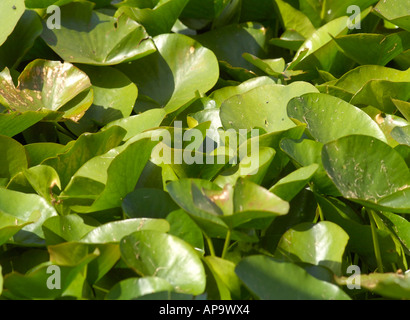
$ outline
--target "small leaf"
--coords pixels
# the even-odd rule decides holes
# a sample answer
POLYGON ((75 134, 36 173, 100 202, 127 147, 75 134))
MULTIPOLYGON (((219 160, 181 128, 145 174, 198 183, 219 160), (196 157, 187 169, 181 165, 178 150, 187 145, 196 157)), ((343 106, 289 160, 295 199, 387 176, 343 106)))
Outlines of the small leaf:
POLYGON ((138 231, 124 238, 120 243, 121 254, 126 263, 138 273, 142 276, 154 276, 162 278, 172 284, 176 291, 183 293, 188 293, 196 295, 202 294, 205 289, 205 273, 204 268, 197 254, 192 247, 182 240, 174 236, 156 231, 138 231), (184 272, 189 269, 189 272, 184 272))
POLYGON ((235 272, 241 280, 254 295, 257 298, 263 300, 350 300, 349 296, 341 289, 337 286, 328 282, 320 280, 310 275, 302 268, 293 263, 287 262, 278 262, 273 259, 266 256, 258 255, 247 257, 241 260, 236 267, 235 272))

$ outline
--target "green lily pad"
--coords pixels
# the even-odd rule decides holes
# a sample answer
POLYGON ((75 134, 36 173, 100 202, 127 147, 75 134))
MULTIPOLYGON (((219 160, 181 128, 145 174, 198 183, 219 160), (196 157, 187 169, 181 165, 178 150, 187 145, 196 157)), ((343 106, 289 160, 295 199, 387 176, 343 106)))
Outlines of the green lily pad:
POLYGON ((278 8, 281 20, 283 25, 285 29, 289 30, 293 30, 297 32, 306 39, 310 37, 316 30, 309 18, 302 12, 296 9, 286 2, 281 0, 275 0, 276 4, 278 8))
POLYGON ((87 75, 77 68, 68 62, 50 61, 37 59, 27 65, 19 77, 17 88, 14 84, 7 68, 0 73, 0 102, 12 110, 21 112, 28 111, 37 111, 43 109, 47 109, 53 111, 64 110, 65 114, 64 117, 75 119, 79 119, 91 104, 90 93, 92 97, 91 83, 87 75), (75 98, 79 99, 74 101, 73 106, 68 103, 75 98))
POLYGON ((80 69, 88 75, 94 92, 94 96, 93 103, 84 115, 84 118, 96 123, 101 126, 109 123, 115 120, 130 116, 138 95, 138 90, 135 84, 130 81, 123 73, 118 70, 111 67, 107 67, 81 66, 80 69))
POLYGON ((394 113, 396 107, 392 101, 392 99, 407 101, 410 97, 409 91, 410 81, 410 70, 402 71, 385 67, 372 65, 358 67, 348 72, 339 79, 334 85, 349 92, 354 95, 349 103, 356 105, 370 105, 379 109, 387 113, 394 113))
POLYGON ((55 187, 61 188, 60 178, 54 168, 44 165, 39 165, 30 168, 24 171, 24 175, 27 180, 35 191, 41 196, 47 200, 48 202, 52 204, 54 200, 52 190, 55 187))
POLYGON ((275 257, 281 257, 293 262, 303 262, 323 266, 330 269, 335 274, 340 276, 342 273, 342 259, 349 237, 343 229, 333 222, 323 221, 316 224, 306 223, 300 224, 293 227, 284 233, 279 243, 275 253, 275 257))
POLYGON ((80 136, 75 142, 71 143, 69 149, 65 152, 54 157, 46 159, 41 163, 53 167, 59 175, 61 182, 61 187, 65 188, 76 171, 87 161, 94 157, 105 153, 112 148, 116 147, 122 140, 126 132, 121 128, 117 127, 113 127, 108 130, 100 132, 94 134, 86 133, 80 136))
POLYGON ((123 201, 122 206, 124 212, 128 217, 135 218, 164 218, 171 212, 179 208, 172 200, 168 193, 164 191, 159 189, 147 188, 139 188, 134 191, 130 193, 125 197, 123 201))
POLYGON ((181 239, 193 246, 197 250, 200 252, 204 252, 204 238, 201 230, 195 222, 183 209, 173 211, 167 215, 166 220, 169 222, 170 226, 169 234, 176 236, 181 239))
POLYGON ((269 224, 275 217, 288 214, 289 208, 289 203, 278 197, 264 188, 246 179, 239 179, 235 185, 233 198, 234 214, 224 217, 228 224, 233 227, 241 226, 255 226, 258 228, 266 227, 265 223, 269 225, 269 224), (266 219, 263 222, 262 219, 266 219))
POLYGON ((410 203, 409 199, 410 193, 410 172, 408 167, 401 155, 385 143, 372 137, 354 135, 345 137, 327 144, 323 148, 322 157, 323 165, 329 175, 344 197, 367 206, 380 210, 385 210, 400 213, 406 213, 410 212, 410 203))
POLYGON ((337 139, 344 136, 358 134, 371 136, 381 140, 387 142, 385 135, 375 122, 364 112, 358 108, 338 98, 320 93, 310 93, 298 98, 292 99, 289 103, 287 108, 289 117, 296 119, 307 124, 307 129, 312 136, 318 141, 322 143, 326 143, 337 139), (331 124, 331 126, 325 126, 326 123, 331 124), (348 121, 351 125, 347 126, 348 121))
POLYGON ((248 23, 230 25, 203 33, 194 37, 198 41, 203 45, 213 51, 217 57, 219 61, 224 61, 229 65, 228 70, 234 68, 240 68, 248 70, 256 69, 241 56, 245 52, 246 52, 263 59, 266 57, 267 30, 261 24, 248 22, 248 23))
MULTIPOLYGON (((368 274, 360 275, 356 282, 359 281, 361 287, 366 289, 371 292, 376 293, 384 297, 395 299, 410 299, 410 277, 409 273, 405 274, 405 275, 397 273, 374 273, 368 274)), ((348 278, 343 277, 336 280, 342 285, 346 285, 349 284, 348 278)))
POLYGON ((150 157, 153 147, 158 143, 147 139, 142 139, 131 144, 118 154, 108 167, 106 177, 107 177, 106 184, 103 190, 94 201, 91 206, 73 206, 72 209, 77 212, 87 213, 114 208, 120 208, 122 199, 129 193, 134 190, 141 173, 150 157))
POLYGON ((297 52, 290 68, 293 70, 311 70, 315 68, 326 71, 329 71, 335 62, 336 56, 338 51, 336 46, 332 41, 332 36, 334 37, 346 34, 348 30, 347 25, 348 18, 344 16, 327 23, 312 34, 302 45, 297 52))
POLYGON ((41 228, 44 221, 49 218, 58 215, 54 208, 44 199, 38 195, 22 193, 2 188, 0 188, 0 211, 23 221, 36 221, 24 227, 14 235, 13 242, 18 244, 35 245, 44 245, 44 234, 41 228))
MULTIPOLYGON (((353 209, 343 202, 334 198, 326 198, 316 195, 315 196, 317 201, 326 220, 333 222, 343 228, 349 236, 349 240, 347 246, 348 250, 357 254, 368 264, 375 268, 377 265, 376 257, 374 252, 373 237, 370 225, 366 224, 353 209)), ((390 234, 384 230, 378 229, 377 228, 376 233, 382 259, 386 263, 397 263, 397 256, 395 253, 395 245, 390 234)))
POLYGON ((165 110, 161 109, 151 109, 153 110, 148 110, 140 114, 127 117, 113 121, 106 125, 102 130, 108 129, 113 126, 118 126, 126 130, 128 132, 122 140, 126 141, 140 133, 150 129, 158 127, 162 122, 166 114, 165 110))
POLYGON ((408 102, 395 99, 392 99, 392 101, 397 108, 403 115, 407 120, 408 121, 410 121, 410 103, 408 102))
POLYGON ((186 36, 178 34, 164 34, 156 37, 153 40, 158 51, 155 53, 137 61, 127 64, 123 64, 117 67, 124 73, 138 86, 140 97, 137 101, 135 109, 141 111, 153 108, 164 107, 167 114, 175 111, 196 97, 196 92, 205 93, 217 83, 219 69, 215 55, 209 50, 205 48, 196 41, 186 36))
POLYGON ((21 172, 28 167, 28 162, 26 153, 23 146, 15 140, 6 136, 0 136, 0 148, 3 154, 0 160, 0 182, 2 179, 6 179, 6 183, 11 178, 18 173, 21 172))
POLYGON ((162 278, 168 281, 178 292, 198 295, 204 293, 206 280, 204 268, 200 259, 192 247, 182 240, 174 236, 156 231, 145 231, 134 232, 120 241, 121 256, 129 266, 142 276, 154 276, 162 278), (188 269, 189 273, 183 272, 188 269))
POLYGON ((26 111, 24 112, 15 111, 11 112, 5 113, 0 113, 0 134, 5 136, 12 137, 20 133, 26 129, 37 123, 43 119, 48 115, 48 111, 26 111))
POLYGON ((35 222, 35 220, 31 221, 24 221, 19 219, 12 215, 7 214, 0 212, 1 223, 0 224, 0 245, 2 245, 8 241, 18 232, 23 228, 28 225, 34 222, 35 222))
POLYGON ((410 125, 406 125, 408 126, 400 127, 395 127, 391 132, 392 137, 399 143, 405 145, 410 146, 410 125))
POLYGON ((61 29, 56 28, 52 29, 46 28, 43 29, 42 38, 55 52, 67 62, 88 64, 95 65, 114 65, 126 61, 134 60, 155 52, 155 48, 144 28, 139 24, 127 16, 121 15, 118 19, 92 9, 94 4, 87 2, 73 2, 61 7, 61 29))
POLYGON ((132 1, 127 1, 117 4, 120 8, 115 15, 119 16, 124 13, 131 17, 136 21, 144 26, 148 33, 152 36, 156 36, 160 34, 169 33, 189 0, 179 0, 175 1, 165 0, 161 0, 153 3, 153 7, 142 8, 136 4, 133 4, 132 1))
POLYGON ((375 6, 374 11, 376 14, 394 24, 399 26, 405 30, 410 31, 410 10, 408 5, 404 2, 397 0, 385 0, 381 1, 375 6))
POLYGON ((215 275, 216 275, 229 291, 231 296, 235 299, 239 299, 241 295, 241 283, 238 277, 235 273, 235 265, 233 262, 216 257, 210 256, 203 258, 213 273, 215 275))
POLYGON ((286 201, 291 201, 305 186, 307 184, 318 169, 319 165, 314 163, 314 164, 304 167, 298 169, 294 171, 285 177, 281 179, 273 186, 268 190, 273 193, 282 199, 286 201))
POLYGON ((114 285, 111 289, 107 294, 105 298, 107 300, 132 300, 139 297, 150 294, 158 292, 169 291, 173 291, 173 286, 166 280, 162 278, 158 277, 152 277, 148 276, 141 278, 129 278, 121 281, 114 285))
POLYGON ((34 44, 35 41, 41 33, 43 28, 40 18, 36 12, 29 10, 25 10, 11 34, 0 48, 0 70, 4 69, 4 67, 12 68, 16 68, 22 60, 24 56, 34 44))
POLYGON ((336 37, 334 40, 341 49, 343 53, 353 60, 362 65, 379 65, 384 66, 404 51, 410 49, 410 34, 404 31, 402 32, 387 35, 379 34, 369 34, 365 33, 361 34, 355 34, 336 37))
POLYGON ((296 126, 288 117, 286 107, 289 101, 294 97, 302 95, 309 92, 317 92, 315 88, 310 84, 303 82, 295 82, 287 86, 277 85, 269 85, 261 86, 239 95, 234 96, 228 99, 222 104, 220 114, 222 123, 225 129, 235 128, 235 130, 244 129, 251 129, 258 127, 265 129, 268 132, 282 131, 296 126))
POLYGON ((152 230, 160 232, 169 232, 169 224, 166 220, 160 219, 149 219, 143 218, 141 219, 129 219, 118 221, 110 222, 96 228, 92 230, 83 237, 79 242, 86 243, 90 243, 94 244, 99 243, 119 243, 122 238, 134 232, 142 230, 152 230))
POLYGON ((298 166, 306 167, 316 163, 319 167, 312 177, 311 186, 317 192, 324 194, 338 196, 340 195, 340 193, 332 181, 328 176, 323 166, 321 157, 323 144, 317 141, 306 139, 304 139, 297 141, 290 139, 283 139, 280 143, 280 147, 293 161, 298 166))
POLYGON ((404 218, 399 215, 393 213, 387 212, 383 212, 379 214, 381 218, 386 225, 388 227, 397 235, 400 240, 409 251, 410 249, 410 222, 409 222, 404 218))
POLYGON ((47 245, 52 245, 64 242, 74 242, 78 241, 98 225, 97 221, 92 221, 90 225, 84 218, 83 218, 75 214, 71 214, 64 216, 54 216, 49 218, 43 223, 42 227, 45 237, 47 245))
POLYGON ((250 256, 243 259, 236 266, 235 271, 238 276, 246 286, 258 299, 265 300, 350 300, 349 296, 339 287, 331 283, 317 279, 309 274, 302 268, 293 263, 287 262, 279 262, 267 256, 258 255, 256 256, 250 256))
POLYGON ((213 91, 210 96, 216 103, 217 106, 220 107, 224 101, 236 95, 242 94, 263 85, 276 84, 276 82, 270 78, 265 76, 261 76, 263 77, 258 77, 250 79, 236 86, 229 86, 213 91))
POLYGON ((3 26, 0 32, 0 45, 4 43, 9 35, 11 34, 14 29, 20 18, 23 14, 25 10, 24 0, 6 0, 1 3, 0 8, 0 20, 3 21, 3 26))

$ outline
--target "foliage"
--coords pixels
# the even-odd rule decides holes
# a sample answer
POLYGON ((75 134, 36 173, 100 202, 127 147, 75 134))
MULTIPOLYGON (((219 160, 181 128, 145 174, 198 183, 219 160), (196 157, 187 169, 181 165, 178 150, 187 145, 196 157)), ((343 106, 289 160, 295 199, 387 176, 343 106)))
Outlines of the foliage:
POLYGON ((291 0, 123 0, 111 1, 61 0, 1 0, 0 5, 0 201, 0 299, 134 299, 177 298, 221 300, 276 299, 410 299, 410 71, 410 0, 357 0, 353 1, 291 0), (50 287, 51 266, 59 269, 59 288, 50 287), (362 14, 352 22, 349 5, 359 6, 362 14), (238 159, 239 155, 257 142, 259 149, 238 159), (352 280, 351 265, 359 266, 361 273, 352 280), (189 158, 194 162, 179 161, 178 153, 189 158), (48 11, 49 5, 57 5, 60 11, 48 11), (257 168, 248 166, 257 158, 257 168), (360 289, 351 289, 352 284, 360 284, 360 289), (212 150, 200 148, 211 143, 212 150), (166 133, 171 139, 158 139, 166 133), (200 140, 194 134, 205 133, 200 140))

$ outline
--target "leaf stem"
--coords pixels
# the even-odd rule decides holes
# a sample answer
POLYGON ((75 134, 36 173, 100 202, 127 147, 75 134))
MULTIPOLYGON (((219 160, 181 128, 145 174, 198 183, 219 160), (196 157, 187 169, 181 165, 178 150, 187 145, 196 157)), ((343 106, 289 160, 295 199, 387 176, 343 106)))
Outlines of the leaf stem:
POLYGON ((224 245, 221 257, 223 259, 225 258, 226 254, 228 251, 229 246, 231 238, 231 229, 228 229, 227 234, 224 245))
POLYGON ((204 236, 207 242, 209 248, 210 254, 210 255, 214 257, 216 256, 215 253, 214 247, 211 239, 207 234, 203 233, 204 236))
POLYGON ((379 273, 384 273, 383 268, 383 264, 381 254, 380 247, 377 234, 377 228, 374 215, 376 213, 372 210, 368 210, 368 212, 370 223, 373 241, 374 250, 376 258, 379 273))

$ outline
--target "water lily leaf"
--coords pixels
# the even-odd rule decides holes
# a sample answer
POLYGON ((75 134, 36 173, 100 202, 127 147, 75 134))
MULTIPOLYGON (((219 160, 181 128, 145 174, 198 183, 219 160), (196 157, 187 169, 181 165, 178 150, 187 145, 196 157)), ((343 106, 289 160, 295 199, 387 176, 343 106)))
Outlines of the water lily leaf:
POLYGON ((82 290, 85 280, 89 283, 92 284, 101 279, 116 263, 120 258, 119 244, 96 244, 90 245, 77 242, 65 242, 54 245, 49 245, 47 248, 50 258, 50 262, 60 267, 75 267, 82 264, 87 260, 87 265, 75 281, 76 283, 64 294, 82 297, 86 295, 82 290))
POLYGON ((181 179, 167 184, 166 189, 174 201, 183 209, 188 212, 201 228, 206 230, 206 232, 211 232, 211 235, 215 235, 224 236, 227 231, 227 226, 219 216, 223 212, 204 195, 201 190, 223 191, 221 188, 209 181, 192 179, 181 179))
POLYGON ((241 295, 241 283, 238 277, 235 273, 235 264, 231 261, 212 256, 208 256, 204 258, 204 259, 207 264, 212 271, 222 282, 227 288, 231 294, 231 295, 235 300, 235 298, 239 299, 241 295))
POLYGON ((261 183, 270 167, 271 164, 275 156, 276 152, 273 148, 260 147, 258 152, 245 157, 241 160, 239 164, 222 172, 215 178, 213 182, 223 188, 226 184, 235 185, 238 179, 242 177, 247 179, 256 183, 261 183))
MULTIPOLYGON (((371 292, 376 293, 384 297, 395 299, 410 299, 410 274, 406 273, 405 275, 397 273, 373 273, 369 274, 359 275, 355 281, 360 283, 360 286, 366 289, 371 292)), ((346 285, 350 283, 348 278, 342 277, 335 280, 342 285, 346 285)))
POLYGON ((41 111, 28 111, 22 112, 16 111, 5 113, 0 113, 0 134, 5 136, 12 137, 18 134, 45 118, 50 112, 43 110, 41 111))
POLYGON ((42 227, 45 237, 47 245, 52 245, 64 242, 76 242, 78 241, 98 225, 97 221, 89 222, 82 217, 75 214, 71 214, 63 216, 55 216, 51 217, 44 221, 42 227))
POLYGON ((302 268, 293 263, 287 262, 279 262, 267 256, 258 255, 247 257, 241 260, 236 267, 235 272, 248 289, 259 299, 264 300, 350 300, 349 296, 339 287, 326 281, 322 281, 310 275, 302 268))
POLYGON ((239 146, 239 153, 246 145, 246 150, 252 150, 252 145, 259 145, 260 151, 263 148, 272 148, 276 151, 275 156, 268 169, 263 180, 263 182, 269 183, 279 175, 289 162, 289 157, 286 153, 281 150, 280 145, 281 140, 285 138, 294 139, 300 139, 303 135, 306 126, 302 124, 283 131, 273 132, 260 135, 249 139, 245 142, 239 146))
POLYGON ((410 223, 404 218, 399 215, 393 213, 387 212, 380 212, 379 215, 386 226, 392 230, 397 236, 407 249, 408 250, 410 250, 410 223))
POLYGON ((102 130, 108 129, 113 126, 118 126, 126 130, 128 132, 122 140, 126 141, 140 133, 149 129, 155 128, 159 126, 162 122, 166 114, 165 110, 161 109, 151 109, 153 110, 148 110, 140 114, 127 117, 113 121, 106 125, 102 130))
POLYGON ((76 141, 72 143, 67 151, 52 158, 47 159, 41 163, 53 167, 57 172, 61 181, 61 187, 64 189, 67 185, 74 174, 87 161, 94 157, 105 153, 112 148, 116 147, 122 140, 126 132, 121 128, 117 127, 113 127, 108 130, 100 132, 94 134, 86 133, 80 136, 76 141))
POLYGON ((404 51, 410 49, 410 34, 405 31, 387 35, 379 34, 370 34, 366 33, 341 36, 334 38, 334 40, 341 49, 343 53, 353 60, 362 65, 379 65, 384 66, 404 51))
POLYGON ((268 190, 273 193, 282 199, 286 201, 291 201, 305 186, 307 184, 318 169, 319 165, 314 163, 314 164, 304 167, 298 169, 294 171, 285 177, 281 179, 273 186, 268 190))
POLYGON ((95 65, 114 65, 126 61, 137 59, 149 54, 155 52, 155 48, 144 28, 132 19, 124 15, 121 16, 117 19, 93 9, 94 4, 87 2, 73 2, 61 7, 61 28, 57 29, 44 28, 41 37, 57 54, 67 62, 88 64, 95 65))
POLYGON ((315 191, 324 194, 336 196, 340 196, 340 193, 332 181, 328 176, 323 166, 321 157, 323 144, 317 141, 306 139, 304 139, 297 141, 290 139, 283 139, 280 144, 280 148, 292 159, 298 167, 300 166, 305 167, 314 164, 320 165, 319 167, 312 177, 311 186, 315 191))
POLYGON ((0 20, 3 21, 3 26, 0 32, 0 45, 4 43, 9 35, 11 34, 14 29, 20 18, 23 14, 25 10, 24 0, 6 0, 1 3, 0 8, 0 20))
POLYGON ((176 210, 168 214, 166 218, 170 225, 170 229, 168 233, 177 237, 183 240, 191 245, 200 252, 204 252, 204 238, 201 230, 198 226, 188 214, 184 211, 180 209, 181 210, 176 210))
POLYGON ((335 274, 341 276, 342 259, 349 237, 345 231, 335 223, 326 221, 322 221, 316 224, 305 223, 294 226, 283 234, 275 253, 275 257, 282 257, 293 262, 304 262, 316 265, 320 265, 330 269, 335 274))
POLYGON ((70 267, 64 266, 59 267, 59 274, 61 278, 61 290, 50 290, 47 285, 47 281, 51 276, 56 274, 55 267, 48 268, 53 265, 49 262, 41 264, 24 274, 15 271, 6 275, 4 279, 4 287, 14 298, 21 299, 31 299, 35 298, 40 299, 54 299, 63 296, 77 296, 79 299, 82 295, 82 291, 85 279, 84 274, 84 270, 88 263, 89 263, 98 256, 93 253, 87 255, 75 266, 70 267))
POLYGON ((410 146, 410 125, 408 125, 404 127, 395 127, 391 132, 392 137, 399 143, 405 145, 410 146))
POLYGON ((233 198, 234 214, 229 216, 225 216, 224 219, 232 228, 246 225, 247 227, 254 226, 261 228, 267 227, 275 217, 287 214, 289 210, 289 203, 278 197, 264 188, 246 179, 239 179, 235 185, 233 198))
POLYGON ((5 179, 7 184, 7 180, 11 178, 18 173, 21 172, 28 167, 27 156, 23 146, 15 140, 6 136, 0 136, 0 150, 2 150, 2 156, 0 159, 0 181, 5 179))
POLYGON ((92 204, 91 206, 73 206, 72 209, 77 212, 87 213, 92 212, 115 208, 120 208, 122 200, 127 194, 134 190, 141 173, 150 157, 153 147, 158 143, 147 139, 142 139, 129 145, 113 159, 107 170, 106 176, 107 178, 105 188, 92 204))
POLYGON ((297 32, 293 30, 285 30, 287 31, 283 32, 280 38, 274 38, 269 41, 269 43, 275 46, 295 51, 298 51, 299 49, 305 41, 306 39, 301 35, 297 32))
POLYGON ((2 245, 8 241, 18 232, 27 225, 31 224, 32 223, 36 221, 24 221, 19 219, 12 215, 0 212, 1 223, 0 224, 0 245, 2 245))
POLYGON ((80 118, 91 104, 89 98, 83 101, 84 97, 79 94, 87 94, 92 93, 90 88, 91 84, 87 75, 71 64, 67 62, 51 61, 37 59, 28 64, 19 77, 17 87, 15 87, 10 74, 8 68, 4 69, 0 74, 0 102, 9 108, 13 110, 21 112, 30 111, 37 111, 42 109, 46 109, 54 111, 61 109, 66 113, 65 117, 75 119, 80 118), (81 99, 75 101, 75 105, 64 106, 76 97, 81 99))
POLYGON ((184 241, 174 236, 156 231, 150 231, 146 230, 135 232, 122 239, 120 243, 121 255, 125 262, 141 276, 156 276, 164 279, 173 285, 176 291, 183 293, 188 293, 196 295, 202 294, 205 289, 206 281, 204 268, 200 259, 194 249, 184 241), (189 269, 189 273, 183 271, 189 269))
POLYGON ((281 0, 275 0, 277 6, 279 11, 281 21, 285 29, 289 30, 293 30, 297 32, 305 38, 309 38, 316 30, 312 23, 306 15, 302 12, 296 9, 286 2, 281 0))
MULTIPOLYGON (((324 5, 323 12, 325 21, 330 21, 342 16, 349 15, 348 8, 353 5, 358 6, 361 11, 363 11, 370 6, 376 3, 379 0, 346 0, 342 2, 335 0, 327 0, 324 5)), ((353 14, 358 12, 354 11, 350 13, 354 18, 353 14)))
MULTIPOLYGON (((349 251, 357 253, 364 261, 375 268, 377 265, 376 257, 374 252, 373 237, 370 225, 364 223, 357 213, 345 203, 335 198, 327 197, 329 198, 322 197, 316 194, 315 196, 318 203, 326 220, 333 222, 343 228, 349 236, 347 247, 349 251)), ((377 228, 376 233, 380 249, 381 256, 384 262, 397 263, 397 256, 395 253, 395 245, 390 234, 384 230, 378 229, 377 228)))
POLYGON ((150 276, 140 278, 129 278, 121 281, 115 284, 107 294, 105 298, 107 300, 132 300, 139 297, 150 294, 159 292, 168 291, 173 291, 173 286, 166 280, 162 278, 158 277, 150 276))
POLYGON ((347 34, 348 30, 347 25, 348 17, 344 16, 331 21, 326 24, 313 33, 303 44, 299 49, 295 56, 291 69, 294 70, 311 70, 315 68, 326 71, 330 71, 331 67, 335 63, 335 59, 338 51, 336 46, 332 41, 332 36, 334 37, 347 34))
POLYGON ((229 98, 247 92, 260 86, 272 84, 276 84, 276 82, 270 78, 266 76, 262 76, 260 77, 252 78, 236 86, 229 86, 213 91, 210 96, 216 103, 217 107, 220 107, 223 102, 229 98))
POLYGON ((169 33, 188 2, 188 0, 179 0, 175 1, 165 0, 156 1, 155 7, 149 8, 144 8, 134 5, 130 1, 117 4, 116 6, 121 8, 117 11, 116 15, 119 16, 123 13, 125 13, 136 21, 144 26, 148 33, 152 36, 156 36, 160 34, 169 33))
POLYGON ((14 235, 13 242, 18 244, 35 245, 44 245, 44 234, 41 228, 44 221, 49 218, 58 214, 53 207, 43 198, 37 195, 32 194, 28 194, 0 188, 0 211, 23 221, 36 221, 26 226, 14 235))
POLYGON ((175 111, 196 97, 196 92, 204 93, 211 89, 216 83, 219 75, 219 69, 215 55, 209 50, 205 48, 196 41, 184 35, 176 34, 165 34, 155 37, 153 40, 158 51, 155 53, 130 64, 123 64, 117 67, 123 72, 138 86, 140 97, 137 101, 135 110, 142 111, 153 108, 164 107, 166 112, 170 113, 175 111), (142 99, 142 97, 148 97, 148 103, 146 98, 142 99))
POLYGON ((410 103, 408 102, 395 99, 392 99, 392 101, 397 108, 403 115, 407 120, 408 121, 410 121, 410 103))
POLYGON ((126 215, 131 218, 164 218, 170 213, 178 208, 171 198, 168 193, 160 189, 146 188, 138 188, 132 192, 127 195, 124 199, 122 205, 123 210, 126 215))
POLYGON ((4 67, 12 68, 16 68, 24 56, 34 44, 34 42, 41 33, 43 28, 40 18, 36 12, 30 10, 26 10, 19 20, 12 33, 11 34, 0 48, 0 70, 4 70, 4 67))
POLYGON ((307 129, 311 135, 318 141, 322 143, 326 143, 344 136, 356 134, 368 135, 387 142, 386 138, 382 130, 378 127, 377 123, 372 120, 370 116, 358 108, 338 98, 320 93, 310 93, 300 97, 292 99, 289 103, 287 108, 289 117, 296 119, 307 124, 307 129), (333 125, 330 128, 324 125, 326 123, 330 123, 333 125), (352 123, 346 127, 346 122, 352 123))
POLYGON ((103 244, 106 243, 118 243, 121 239, 130 234, 137 231, 144 230, 152 230, 165 233, 169 231, 169 224, 166 220, 160 219, 152 219, 143 218, 139 219, 127 219, 119 221, 110 222, 95 228, 85 235, 79 242, 86 243, 90 243, 94 244, 99 243, 103 244))
POLYGON ((94 122, 101 126, 105 125, 115 120, 130 116, 138 95, 138 90, 135 84, 130 81, 121 71, 110 67, 81 66, 80 69, 88 75, 94 92, 94 96, 93 103, 83 117, 94 122))
POLYGON ((29 167, 35 166, 40 164, 46 159, 55 157, 59 154, 63 153, 69 149, 70 145, 65 145, 54 143, 50 143, 46 142, 44 143, 36 143, 28 144, 24 145, 25 150, 28 158, 29 163, 29 167))
POLYGON ((61 189, 60 179, 55 169, 49 166, 43 165, 39 165, 30 168, 24 171, 24 175, 27 180, 36 192, 50 203, 53 203, 54 200, 52 190, 55 186, 61 189))
POLYGON ((375 6, 374 11, 376 14, 394 24, 399 26, 405 30, 410 31, 410 10, 406 3, 407 2, 403 2, 396 0, 388 0, 384 1, 381 1, 375 6))
POLYGON ((224 61, 232 68, 239 67, 248 70, 254 70, 253 65, 246 61, 241 55, 246 52, 263 59, 266 58, 266 46, 268 34, 266 29, 261 24, 248 22, 250 23, 239 24, 235 24, 221 28, 215 29, 193 37, 203 45, 213 51, 217 57, 219 61, 224 61))
POLYGON ((234 96, 228 99, 222 104, 220 114, 222 123, 225 129, 232 128, 236 130, 243 129, 251 129, 257 127, 263 128, 268 132, 283 131, 296 126, 288 117, 286 107, 289 101, 294 97, 302 95, 309 92, 318 92, 312 85, 305 82, 294 82, 287 86, 279 85, 269 85, 261 86, 239 95, 234 96))
POLYGON ((368 66, 360 66, 348 72, 339 79, 334 85, 339 87, 353 94, 354 94, 350 102, 355 105, 370 105, 391 114, 397 109, 391 99, 407 101, 410 97, 409 91, 410 81, 410 69, 403 71, 380 66, 370 65, 368 66))
POLYGON ((372 137, 365 136, 351 135, 329 143, 323 147, 322 156, 323 165, 329 175, 344 197, 367 206, 380 210, 385 210, 400 213, 406 213, 410 212, 410 204, 409 200, 410 190, 410 171, 401 155, 385 143, 372 137))

